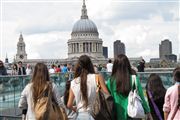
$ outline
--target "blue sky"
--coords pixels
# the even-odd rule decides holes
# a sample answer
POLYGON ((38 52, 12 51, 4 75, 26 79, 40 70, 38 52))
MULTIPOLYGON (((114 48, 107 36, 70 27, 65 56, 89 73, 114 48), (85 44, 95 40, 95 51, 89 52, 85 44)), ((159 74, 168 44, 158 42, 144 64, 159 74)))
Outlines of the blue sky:
MULTIPOLYGON (((108 47, 109 51, 109 57, 113 57, 113 42, 116 40, 120 40, 125 43, 127 56, 130 57, 138 57, 142 56, 147 62, 151 58, 155 58, 159 57, 159 44, 164 39, 169 39, 172 41, 173 53, 179 56, 180 52, 179 22, 180 22, 179 4, 178 0, 146 0, 142 1, 132 0, 87 0, 86 3, 89 18, 96 24, 99 32, 99 36, 103 41, 103 45, 108 47)), ((7 53, 10 60, 13 60, 16 53, 18 39, 21 31, 23 34, 26 45, 26 51, 29 59, 36 58, 67 58, 67 42, 71 37, 71 33, 74 23, 80 19, 82 3, 82 0, 19 0, 1 0, 1 28, 1 57, 3 61, 7 53)))

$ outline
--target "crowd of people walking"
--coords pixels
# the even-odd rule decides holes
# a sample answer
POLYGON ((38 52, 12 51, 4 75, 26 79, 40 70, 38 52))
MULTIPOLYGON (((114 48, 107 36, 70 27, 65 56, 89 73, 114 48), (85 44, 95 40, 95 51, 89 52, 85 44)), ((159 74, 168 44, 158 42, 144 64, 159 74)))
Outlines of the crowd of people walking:
MULTIPOLYGON (((58 107, 67 115, 67 119, 72 120, 96 120, 92 115, 90 111, 92 111, 92 106, 97 96, 97 89, 99 89, 113 98, 113 109, 110 114, 113 116, 112 120, 131 120, 133 119, 138 120, 142 119, 153 120, 180 120, 180 67, 175 68, 173 72, 173 81, 176 83, 168 89, 165 88, 161 79, 158 74, 152 73, 147 80, 146 86, 144 90, 143 89, 139 78, 135 70, 131 66, 129 61, 126 55, 120 54, 114 59, 113 63, 109 62, 107 66, 108 70, 111 74, 108 80, 106 82, 103 77, 100 73, 96 73, 94 66, 90 58, 86 55, 80 56, 74 68, 74 79, 66 81, 65 91, 63 96, 59 96, 61 91, 58 91, 58 86, 51 81, 49 75, 51 72, 44 63, 37 63, 34 69, 31 80, 22 91, 18 106, 22 109, 24 120, 36 120, 37 113, 36 107, 39 102, 39 98, 42 94, 47 93, 46 90, 52 91, 52 98, 55 102, 58 107), (129 103, 129 94, 135 87, 142 106, 144 110, 145 116, 144 118, 134 118, 129 116, 129 112, 127 108, 129 103), (134 87, 133 80, 133 76, 135 76, 135 85, 134 87)), ((18 67, 15 63, 13 66, 13 74, 19 74, 21 75, 28 72, 24 69, 26 68, 21 67, 22 63, 18 63, 18 67)), ((2 61, 0 61, 0 67, 1 75, 8 73, 4 70, 2 61)), ((60 69, 66 73, 68 70, 66 65, 64 65, 64 69, 60 69)))

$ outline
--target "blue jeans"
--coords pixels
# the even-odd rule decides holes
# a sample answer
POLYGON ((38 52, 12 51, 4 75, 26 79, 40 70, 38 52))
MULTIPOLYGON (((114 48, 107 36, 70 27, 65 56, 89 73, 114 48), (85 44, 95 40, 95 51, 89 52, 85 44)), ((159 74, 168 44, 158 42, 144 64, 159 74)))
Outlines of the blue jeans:
POLYGON ((87 112, 79 112, 76 120, 94 120, 94 118, 87 112))

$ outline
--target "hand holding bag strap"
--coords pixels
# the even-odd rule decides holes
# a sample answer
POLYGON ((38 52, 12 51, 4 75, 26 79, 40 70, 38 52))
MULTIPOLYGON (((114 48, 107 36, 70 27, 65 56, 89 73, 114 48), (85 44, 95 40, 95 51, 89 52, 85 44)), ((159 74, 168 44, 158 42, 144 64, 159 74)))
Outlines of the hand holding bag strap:
POLYGON ((157 116, 158 116, 159 120, 163 120, 159 110, 153 99, 151 92, 149 90, 147 91, 152 104, 153 104, 154 109, 157 116))

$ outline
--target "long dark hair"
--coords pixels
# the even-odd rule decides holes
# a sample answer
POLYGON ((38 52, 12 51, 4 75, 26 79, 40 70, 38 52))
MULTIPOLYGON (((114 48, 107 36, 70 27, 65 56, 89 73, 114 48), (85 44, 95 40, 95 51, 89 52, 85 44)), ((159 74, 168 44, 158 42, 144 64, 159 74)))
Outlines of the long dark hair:
POLYGON ((49 74, 47 66, 43 63, 37 63, 35 66, 34 72, 32 78, 31 82, 32 84, 32 88, 33 98, 34 106, 36 105, 37 101, 38 98, 41 93, 42 95, 42 91, 43 92, 45 87, 47 87, 47 81, 51 81, 50 80, 49 74))
POLYGON ((66 87, 65 85, 66 89, 65 87, 64 98, 64 104, 67 105, 68 100, 69 96, 69 92, 71 83, 71 80, 67 80, 66 83, 66 87))
MULTIPOLYGON (((180 67, 176 67, 178 68, 175 68, 173 72, 173 76, 175 81, 180 82, 180 67)), ((180 85, 178 85, 178 109, 180 106, 180 85)))
POLYGON ((84 102, 84 106, 87 107, 88 103, 88 99, 87 94, 88 93, 87 88, 87 75, 90 73, 94 74, 95 73, 93 65, 90 58, 86 55, 82 55, 82 57, 81 55, 76 65, 75 70, 75 75, 74 73, 75 78, 80 77, 81 81, 80 82, 80 88, 82 96, 82 98, 84 102))
POLYGON ((146 90, 149 90, 152 94, 154 100, 156 100, 165 96, 166 90, 159 75, 158 75, 154 73, 153 73, 151 74, 150 74, 149 78, 148 78, 146 86, 146 90))
POLYGON ((117 56, 114 61, 112 71, 111 78, 114 78, 111 80, 116 80, 116 88, 117 92, 122 94, 126 96, 128 96, 129 93, 131 89, 130 80, 130 75, 132 75, 132 71, 130 63, 126 55, 122 54, 121 54, 117 56))
POLYGON ((14 70, 18 70, 18 67, 16 63, 14 63, 13 66, 12 70, 13 69, 14 70), (15 68, 14 69, 14 67, 15 67, 15 68))

